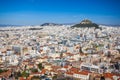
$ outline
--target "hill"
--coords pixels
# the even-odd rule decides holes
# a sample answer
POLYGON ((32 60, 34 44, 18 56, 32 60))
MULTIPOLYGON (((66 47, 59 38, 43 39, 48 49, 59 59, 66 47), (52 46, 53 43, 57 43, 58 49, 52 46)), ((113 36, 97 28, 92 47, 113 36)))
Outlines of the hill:
POLYGON ((45 23, 40 26, 61 26, 62 24, 50 23, 45 23))
POLYGON ((92 27, 99 28, 99 25, 95 23, 91 23, 93 22, 87 19, 86 19, 82 21, 78 24, 73 25, 72 28, 76 27, 79 28, 87 28, 85 27, 91 28, 92 27))

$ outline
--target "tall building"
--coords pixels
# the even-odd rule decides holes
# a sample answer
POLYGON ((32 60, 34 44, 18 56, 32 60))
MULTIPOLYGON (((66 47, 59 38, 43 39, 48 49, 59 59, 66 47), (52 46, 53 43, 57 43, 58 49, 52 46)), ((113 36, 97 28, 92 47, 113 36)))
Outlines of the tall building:
POLYGON ((22 56, 23 54, 23 47, 22 46, 14 45, 13 44, 12 49, 14 52, 14 54, 17 54, 22 56))

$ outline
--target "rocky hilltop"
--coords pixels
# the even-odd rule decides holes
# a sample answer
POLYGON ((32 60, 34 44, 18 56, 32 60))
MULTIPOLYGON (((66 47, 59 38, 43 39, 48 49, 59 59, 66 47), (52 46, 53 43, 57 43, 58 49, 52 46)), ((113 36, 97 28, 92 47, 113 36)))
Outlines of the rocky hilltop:
POLYGON ((77 24, 73 25, 72 28, 76 27, 79 28, 85 28, 86 27, 91 28, 92 27, 99 28, 99 25, 95 23, 91 23, 93 22, 87 19, 82 20, 79 24, 77 24))

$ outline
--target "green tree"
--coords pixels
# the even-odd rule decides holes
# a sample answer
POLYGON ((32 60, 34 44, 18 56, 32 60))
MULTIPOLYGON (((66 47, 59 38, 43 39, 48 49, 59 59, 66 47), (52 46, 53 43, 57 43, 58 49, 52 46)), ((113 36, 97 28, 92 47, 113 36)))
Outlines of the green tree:
POLYGON ((16 72, 14 72, 14 75, 17 80, 19 76, 20 78, 22 75, 20 71, 16 72))
POLYGON ((5 72, 9 71, 5 69, 0 69, 0 73, 5 72))
POLYGON ((4 70, 0 69, 0 73, 4 72, 2 71, 4 70))
POLYGON ((23 71, 21 75, 24 77, 28 77, 29 75, 30 74, 25 71, 23 71))
POLYGON ((52 80, 56 80, 58 76, 56 75, 55 74, 52 78, 52 80))
POLYGON ((44 67, 43 68, 42 63, 40 63, 39 62, 38 67, 41 71, 44 67))
POLYGON ((31 72, 36 73, 34 72, 38 72, 38 69, 31 68, 31 70, 30 68, 31 72))

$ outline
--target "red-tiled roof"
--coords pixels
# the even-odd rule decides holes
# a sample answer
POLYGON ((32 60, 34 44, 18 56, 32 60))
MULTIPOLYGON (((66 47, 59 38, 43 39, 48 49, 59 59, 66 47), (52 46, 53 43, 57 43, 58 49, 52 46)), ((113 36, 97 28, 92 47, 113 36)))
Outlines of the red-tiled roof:
POLYGON ((68 68, 67 64, 65 67, 64 65, 64 68, 68 68))
POLYGON ((77 68, 72 67, 69 71, 74 72, 78 72, 80 70, 77 68))
POLYGON ((11 74, 11 70, 9 70, 0 74, 2 76, 10 76, 11 74))
POLYGON ((25 79, 24 77, 20 77, 19 80, 31 80, 29 78, 25 79))
POLYGON ((1 78, 4 76, 0 75, 0 79, 1 78))
POLYGON ((75 72, 75 74, 86 75, 88 75, 89 72, 87 71, 78 71, 80 72, 75 72))
POLYGON ((66 72, 66 74, 70 75, 74 75, 73 74, 72 72, 66 72))
POLYGON ((44 56, 44 58, 48 58, 48 56, 44 56))
POLYGON ((41 74, 46 74, 44 73, 48 70, 45 69, 42 69, 41 74))
POLYGON ((105 78, 108 78, 113 79, 113 74, 111 73, 104 73, 105 78))
POLYGON ((69 60, 76 60, 74 58, 70 58, 69 60))
POLYGON ((54 69, 62 68, 60 66, 52 66, 53 70, 54 69))

